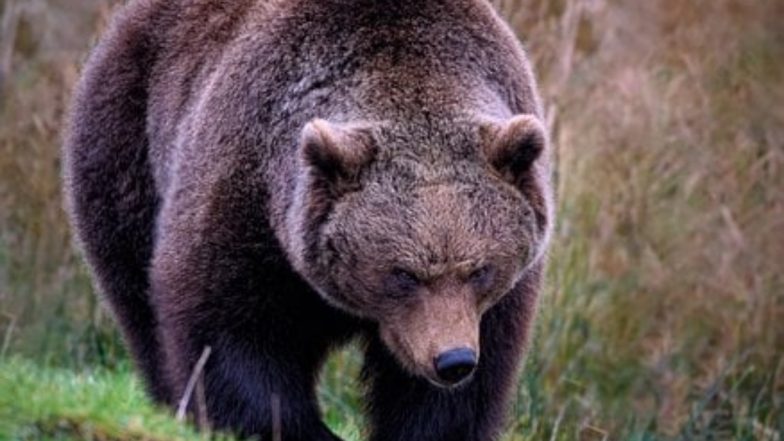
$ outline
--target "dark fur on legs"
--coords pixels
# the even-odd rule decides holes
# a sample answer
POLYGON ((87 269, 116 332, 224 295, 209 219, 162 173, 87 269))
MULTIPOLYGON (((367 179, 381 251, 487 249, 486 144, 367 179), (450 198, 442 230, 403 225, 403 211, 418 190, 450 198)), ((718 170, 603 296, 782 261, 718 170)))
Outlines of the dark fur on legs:
POLYGON ((164 357, 159 344, 157 318, 149 300, 149 279, 147 270, 152 256, 154 221, 159 203, 152 177, 148 141, 145 135, 149 74, 146 66, 152 61, 150 42, 135 35, 139 30, 131 23, 126 33, 107 37, 93 56, 95 61, 85 73, 86 80, 81 84, 73 105, 74 109, 67 145, 91 147, 65 149, 65 175, 66 189, 79 189, 66 192, 75 231, 99 286, 120 325, 133 357, 143 375, 147 389, 156 401, 168 402, 170 398, 168 384, 162 373, 164 357))

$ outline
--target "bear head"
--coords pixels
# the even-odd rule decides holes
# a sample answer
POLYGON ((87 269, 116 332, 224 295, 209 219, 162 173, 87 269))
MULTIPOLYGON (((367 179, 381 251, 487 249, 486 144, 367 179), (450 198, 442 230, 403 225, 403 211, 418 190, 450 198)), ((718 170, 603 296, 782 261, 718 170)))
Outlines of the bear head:
POLYGON ((450 122, 450 129, 404 127, 385 122, 338 123, 317 119, 310 122, 301 130, 298 172, 294 201, 288 209, 286 225, 291 258, 297 271, 332 305, 377 324, 381 340, 404 368, 442 387, 456 386, 469 378, 480 357, 479 332, 482 315, 512 290, 543 253, 548 237, 550 218, 543 152, 547 144, 546 133, 537 116, 519 115, 506 119, 468 118, 460 123, 450 122))

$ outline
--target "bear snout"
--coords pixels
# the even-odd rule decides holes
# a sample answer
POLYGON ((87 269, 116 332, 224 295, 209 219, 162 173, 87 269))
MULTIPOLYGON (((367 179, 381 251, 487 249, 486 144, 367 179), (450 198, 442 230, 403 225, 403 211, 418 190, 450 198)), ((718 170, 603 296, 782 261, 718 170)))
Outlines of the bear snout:
POLYGON ((431 292, 399 313, 385 317, 380 323, 380 332, 382 340, 404 368, 414 374, 425 378, 435 386, 443 388, 453 388, 468 381, 476 370, 480 356, 479 341, 480 318, 476 306, 476 302, 468 291, 452 290, 448 292, 431 292))

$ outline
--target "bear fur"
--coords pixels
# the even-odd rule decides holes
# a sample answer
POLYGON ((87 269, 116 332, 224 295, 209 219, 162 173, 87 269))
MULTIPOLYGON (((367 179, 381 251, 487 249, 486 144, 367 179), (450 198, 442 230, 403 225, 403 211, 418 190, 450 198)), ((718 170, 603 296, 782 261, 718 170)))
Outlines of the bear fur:
POLYGON ((274 426, 280 427, 283 440, 337 440, 321 420, 314 390, 323 361, 332 349, 358 338, 365 352, 363 373, 372 441, 488 441, 499 437, 535 310, 552 218, 549 152, 535 79, 518 41, 485 0, 133 0, 120 11, 88 61, 75 94, 64 151, 65 189, 74 230, 98 287, 116 318, 153 399, 176 407, 203 349, 212 348, 202 374, 204 400, 190 400, 189 412, 206 414, 212 427, 269 439, 274 426), (454 347, 469 348, 479 359, 473 375, 458 384, 443 384, 433 358, 454 347))

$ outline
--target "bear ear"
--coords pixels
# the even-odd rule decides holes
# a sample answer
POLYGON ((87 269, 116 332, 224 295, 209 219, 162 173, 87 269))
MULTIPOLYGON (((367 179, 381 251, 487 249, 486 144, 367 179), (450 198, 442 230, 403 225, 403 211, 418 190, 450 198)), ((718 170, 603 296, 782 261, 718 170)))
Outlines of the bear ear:
POLYGON ((302 160, 320 177, 332 184, 354 181, 362 170, 373 158, 375 154, 375 146, 369 127, 351 124, 335 124, 322 119, 315 119, 305 125, 302 131, 301 142, 302 160))
POLYGON ((544 151, 547 141, 546 133, 543 125, 537 118, 531 115, 517 115, 502 123, 492 123, 483 127, 483 145, 484 153, 488 161, 505 179, 514 184, 518 184, 529 172, 533 163, 544 151))

